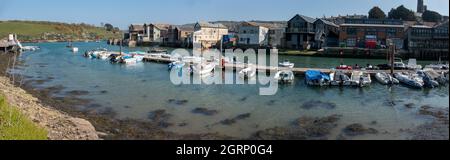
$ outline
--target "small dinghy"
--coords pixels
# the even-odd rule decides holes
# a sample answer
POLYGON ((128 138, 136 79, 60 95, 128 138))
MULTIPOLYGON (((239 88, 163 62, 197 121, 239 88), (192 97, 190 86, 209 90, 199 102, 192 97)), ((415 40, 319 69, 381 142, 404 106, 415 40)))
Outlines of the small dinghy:
POLYGON ((330 73, 330 85, 333 86, 343 86, 346 82, 350 80, 350 76, 349 78, 346 74, 341 71, 336 71, 338 72, 334 72, 330 73))
POLYGON ((274 78, 276 81, 277 79, 279 83, 292 83, 294 80, 294 73, 291 71, 279 71, 275 74, 274 78))
POLYGON ((252 78, 256 76, 256 69, 252 67, 248 67, 244 69, 239 72, 239 76, 244 79, 248 79, 252 78))
POLYGON ((389 74, 388 74, 384 72, 380 72, 375 75, 375 77, 377 80, 379 82, 384 85, 395 84, 399 84, 400 82, 395 78, 389 74))
POLYGON ((422 89, 424 85, 423 79, 421 78, 416 74, 399 73, 395 73, 394 76, 397 79, 402 83, 408 86, 415 88, 422 89))
POLYGON ((202 75, 209 74, 215 70, 216 65, 213 63, 202 63, 204 64, 194 65, 192 67, 192 72, 195 74, 202 75))
POLYGON ((307 85, 316 86, 325 86, 330 85, 330 75, 328 75, 322 72, 315 70, 308 70, 305 74, 305 80, 307 85))
POLYGON ((295 64, 288 61, 289 60, 284 60, 286 61, 279 63, 279 66, 283 67, 294 68, 294 66, 295 64))

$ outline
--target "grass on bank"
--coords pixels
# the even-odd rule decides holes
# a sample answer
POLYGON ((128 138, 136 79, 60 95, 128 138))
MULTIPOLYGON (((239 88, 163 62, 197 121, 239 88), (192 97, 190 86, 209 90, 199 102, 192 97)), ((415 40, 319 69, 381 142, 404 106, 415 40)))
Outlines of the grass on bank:
MULTIPOLYGON (((0 38, 6 38, 8 34, 13 33, 17 33, 19 40, 43 40, 44 36, 44 33, 50 33, 54 35, 60 35, 65 37, 82 38, 81 34, 90 35, 89 38, 96 38, 91 36, 97 36, 102 39, 116 38, 121 36, 121 33, 115 33, 107 30, 103 28, 85 24, 73 24, 53 22, 35 21, 0 21, 0 38)), ((52 40, 56 37, 49 36, 47 40, 52 40)))
POLYGON ((10 106, 6 100, 3 95, 0 95, 0 140, 47 140, 47 131, 43 128, 39 127, 34 123, 28 119, 15 107, 10 106))

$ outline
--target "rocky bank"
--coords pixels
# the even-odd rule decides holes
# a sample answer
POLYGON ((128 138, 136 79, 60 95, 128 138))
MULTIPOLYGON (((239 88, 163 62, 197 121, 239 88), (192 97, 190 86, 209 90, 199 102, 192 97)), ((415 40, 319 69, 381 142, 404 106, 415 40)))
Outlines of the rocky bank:
POLYGON ((62 112, 48 106, 43 105, 37 98, 28 93, 24 90, 11 84, 8 78, 0 76, 0 94, 3 94, 11 106, 17 107, 26 116, 31 120, 40 126, 44 127, 48 132, 48 138, 51 140, 98 140, 99 138, 97 132, 92 124, 87 120, 74 117, 62 112))

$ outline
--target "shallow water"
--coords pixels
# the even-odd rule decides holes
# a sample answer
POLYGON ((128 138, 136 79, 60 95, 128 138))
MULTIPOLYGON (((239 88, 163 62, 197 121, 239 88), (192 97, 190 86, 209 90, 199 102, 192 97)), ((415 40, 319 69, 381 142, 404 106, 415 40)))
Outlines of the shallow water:
MULTIPOLYGON (((40 51, 22 53, 21 58, 26 63, 15 71, 24 74, 28 80, 45 80, 40 83, 33 83, 35 88, 44 88, 61 85, 66 87, 54 96, 65 96, 71 91, 89 91, 78 96, 85 98, 92 99, 94 105, 97 109, 112 108, 117 114, 118 118, 128 118, 148 120, 149 112, 161 109, 172 115, 168 121, 174 125, 165 130, 181 133, 212 133, 216 132, 234 137, 245 138, 257 131, 278 126, 288 126, 294 120, 302 116, 321 117, 338 114, 343 116, 329 138, 336 139, 344 127, 353 123, 359 123, 379 130, 380 134, 371 134, 355 137, 355 139, 403 139, 405 135, 398 130, 415 127, 430 120, 417 115, 416 109, 423 105, 446 108, 449 106, 449 87, 419 90, 411 89, 401 85, 390 87, 381 85, 375 82, 368 88, 345 88, 331 87, 319 88, 306 86, 303 82, 303 77, 297 77, 294 84, 280 87, 276 95, 272 96, 259 96, 258 91, 260 86, 256 85, 173 85, 170 81, 166 64, 150 63, 142 63, 131 66, 116 64, 111 64, 107 61, 86 58, 82 56, 84 52, 101 46, 114 50, 118 50, 118 46, 108 46, 102 43, 73 43, 80 49, 80 53, 71 53, 64 43, 26 44, 41 46, 40 51), (305 108, 301 105, 311 101, 329 102, 336 107, 321 107, 305 108), (250 113, 250 117, 238 121, 231 125, 224 125, 219 122, 245 113, 250 113), (191 112, 196 108, 205 108, 218 111, 218 114, 208 116, 191 112), (409 109, 404 106, 409 103, 414 103, 414 109, 409 109)), ((347 59, 310 57, 280 56, 280 60, 288 59, 301 67, 309 67, 332 68, 342 63, 349 64, 377 64, 385 62, 381 60, 347 59)), ((144 50, 147 48, 135 48, 135 50, 144 50)), ((429 62, 418 62, 424 64, 429 62)), ((230 72, 224 74, 232 75, 230 72)))

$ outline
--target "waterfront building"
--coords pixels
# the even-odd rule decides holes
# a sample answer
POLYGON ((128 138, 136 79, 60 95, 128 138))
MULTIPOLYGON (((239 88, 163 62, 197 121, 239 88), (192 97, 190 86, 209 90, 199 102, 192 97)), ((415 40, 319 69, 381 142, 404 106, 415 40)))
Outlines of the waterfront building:
POLYGON ((288 21, 287 26, 285 33, 285 48, 292 49, 310 49, 315 35, 314 27, 313 23, 317 20, 316 19, 301 15, 297 14, 292 18, 288 21))
POLYGON ((339 26, 333 23, 324 19, 317 19, 314 23, 314 30, 315 34, 314 39, 314 43, 313 48, 317 49, 321 49, 325 47, 337 47, 338 45, 339 39, 339 26))
POLYGON ((268 42, 269 28, 254 22, 244 22, 240 24, 238 31, 238 36, 237 34, 238 40, 239 38, 238 44, 244 46, 254 46, 256 47, 267 46, 269 41, 268 42))
POLYGON ((194 28, 192 27, 187 27, 179 26, 181 27, 177 27, 178 33, 179 45, 183 47, 188 47, 192 45, 192 37, 194 30, 194 28))
POLYGON ((378 48, 376 47, 386 48, 386 41, 392 41, 399 49, 403 48, 404 40, 403 42, 405 26, 401 20, 385 19, 369 19, 365 18, 363 19, 345 19, 343 23, 339 25, 340 29, 339 38, 340 46, 343 47, 371 48, 378 48))
POLYGON ((409 27, 406 33, 406 48, 411 57, 423 59, 431 59, 435 60, 441 58, 448 59, 449 45, 449 31, 448 33, 449 25, 449 20, 440 24, 434 25, 436 26, 431 27, 427 25, 420 24, 409 27))
POLYGON ((285 27, 283 28, 275 27, 271 27, 273 28, 269 28, 269 38, 268 47, 272 47, 281 48, 283 45, 284 41, 285 27))
POLYGON ((197 22, 194 27, 193 38, 193 43, 199 45, 203 48, 210 48, 219 44, 223 37, 223 35, 227 35, 228 33, 228 28, 222 24, 218 23, 212 24, 214 23, 202 22, 197 22))
POLYGON ((135 41, 133 42, 143 41, 145 36, 146 30, 145 31, 146 25, 144 24, 131 24, 129 27, 128 31, 128 35, 124 37, 128 38, 128 41, 135 41))
POLYGON ((179 32, 178 28, 172 25, 171 24, 168 28, 167 39, 166 43, 173 45, 179 42, 179 32))

